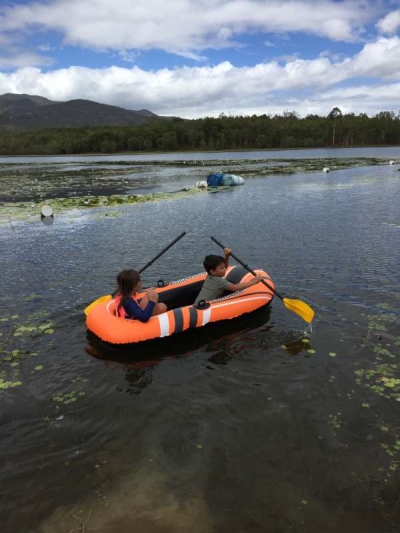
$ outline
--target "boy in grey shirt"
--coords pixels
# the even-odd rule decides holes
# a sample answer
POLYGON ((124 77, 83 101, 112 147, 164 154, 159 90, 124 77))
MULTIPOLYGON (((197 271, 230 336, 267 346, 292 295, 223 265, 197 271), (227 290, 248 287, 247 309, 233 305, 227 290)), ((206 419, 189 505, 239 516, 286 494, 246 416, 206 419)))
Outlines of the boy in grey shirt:
POLYGON ((224 248, 224 257, 216 255, 209 255, 205 257, 203 264, 208 275, 206 277, 204 281, 203 286, 194 303, 196 306, 201 300, 208 301, 220 298, 225 290, 235 292, 250 287, 260 282, 264 277, 260 275, 255 276, 251 281, 234 284, 228 281, 225 277, 226 272, 229 262, 229 257, 231 254, 231 250, 227 248, 224 248))

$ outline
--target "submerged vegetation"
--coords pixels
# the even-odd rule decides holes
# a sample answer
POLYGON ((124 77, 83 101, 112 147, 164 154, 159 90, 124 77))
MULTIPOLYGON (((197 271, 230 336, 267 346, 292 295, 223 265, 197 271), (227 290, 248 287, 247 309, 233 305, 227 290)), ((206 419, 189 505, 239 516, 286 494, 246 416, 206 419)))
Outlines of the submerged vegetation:
MULTIPOLYGON (((54 211, 58 214, 64 211, 75 210, 81 211, 90 208, 97 207, 108 208, 131 204, 136 204, 146 202, 152 202, 182 197, 201 192, 201 189, 192 189, 179 191, 175 193, 163 193, 144 195, 112 195, 107 197, 103 196, 92 196, 69 198, 53 198, 50 203, 54 211)), ((26 220, 33 217, 37 218, 40 213, 40 206, 45 202, 39 202, 38 204, 26 202, 17 203, 8 203, 5 209, 0 208, 0 224, 9 222, 12 226, 12 220, 26 220)), ((106 216, 118 216, 117 212, 107 210, 103 214, 106 216)))
POLYGON ((294 112, 287 111, 280 115, 227 116, 222 114, 217 118, 206 117, 201 119, 189 120, 178 118, 170 120, 152 121, 136 126, 113 126, 49 129, 25 132, 0 130, 0 155, 74 154, 200 150, 224 150, 275 149, 381 145, 400 145, 400 116, 388 111, 370 117, 363 113, 357 115, 353 113, 343 114, 340 109, 334 108, 327 117, 312 115, 301 118, 294 112))
MULTIPOLYGON (((6 390, 22 385, 20 373, 20 367, 23 365, 28 365, 32 373, 38 372, 43 369, 42 365, 35 364, 31 359, 39 355, 39 346, 43 337, 54 334, 54 328, 53 323, 49 320, 46 312, 42 311, 38 311, 25 318, 23 323, 20 315, 4 316, 0 316, 0 396, 6 390)), ((31 295, 31 300, 40 299, 37 295, 31 295)), ((46 350, 52 343, 45 342, 46 350)))
POLYGON ((89 208, 103 208, 103 216, 118 216, 118 210, 104 212, 104 208, 116 208, 120 206, 184 197, 202 192, 194 186, 198 180, 205 179, 208 173, 216 169, 220 172, 242 175, 246 178, 286 175, 302 172, 322 171, 324 167, 334 170, 364 166, 387 165, 388 161, 383 158, 312 158, 301 159, 209 160, 162 160, 141 162, 129 160, 119 161, 96 161, 73 163, 34 163, 24 164, 18 163, 4 164, 0 166, 0 223, 10 223, 14 220, 28 219, 40 215, 40 206, 49 202, 56 214, 70 210, 85 211, 89 208), (185 179, 187 184, 188 176, 193 176, 189 186, 176 188, 177 181, 185 179), (174 183, 175 190, 165 190, 170 177, 174 183))

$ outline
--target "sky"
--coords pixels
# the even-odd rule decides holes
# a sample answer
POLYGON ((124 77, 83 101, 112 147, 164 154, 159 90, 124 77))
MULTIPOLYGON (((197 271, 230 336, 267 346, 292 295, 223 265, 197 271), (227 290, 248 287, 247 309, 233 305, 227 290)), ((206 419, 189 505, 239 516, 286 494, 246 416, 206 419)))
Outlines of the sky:
POLYGON ((328 115, 333 107, 339 107, 343 113, 365 113, 372 116, 382 111, 400 112, 400 0, 76 0, 0 0, 0 94, 13 93, 37 95, 59 101, 85 99, 135 110, 146 109, 160 115, 196 118, 204 116, 270 114, 294 111, 303 117, 309 114, 328 115))

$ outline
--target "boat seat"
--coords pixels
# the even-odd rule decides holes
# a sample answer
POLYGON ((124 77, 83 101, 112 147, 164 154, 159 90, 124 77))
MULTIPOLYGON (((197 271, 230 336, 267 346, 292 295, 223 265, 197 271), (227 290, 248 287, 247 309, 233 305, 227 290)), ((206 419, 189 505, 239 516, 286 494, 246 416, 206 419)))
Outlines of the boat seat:
POLYGON ((159 303, 163 303, 166 304, 168 309, 174 309, 187 306, 188 305, 192 305, 195 300, 201 289, 203 284, 203 279, 187 285, 183 287, 178 287, 175 289, 171 289, 171 288, 167 291, 159 294, 159 303))

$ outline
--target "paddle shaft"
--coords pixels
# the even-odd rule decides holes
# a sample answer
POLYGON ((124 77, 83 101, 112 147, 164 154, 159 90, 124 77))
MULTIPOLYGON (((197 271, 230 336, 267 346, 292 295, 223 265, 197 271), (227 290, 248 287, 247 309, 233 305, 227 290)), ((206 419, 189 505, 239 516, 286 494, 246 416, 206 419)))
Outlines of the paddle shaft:
MULTIPOLYGON (((141 273, 146 269, 153 263, 170 248, 187 233, 183 232, 167 246, 156 256, 150 261, 138 272, 141 273)), ((85 315, 88 315, 89 312, 100 303, 105 300, 109 298, 113 298, 118 291, 115 291, 113 294, 100 297, 85 308, 84 311, 85 315)))
MULTIPOLYGON (((156 256, 143 267, 139 270, 140 275, 144 270, 145 270, 152 264, 162 255, 178 241, 186 234, 186 232, 182 232, 179 236, 166 247, 156 256)), ((113 297, 117 294, 118 290, 112 294, 113 297)))
POLYGON ((156 256, 150 261, 142 268, 139 271, 140 274, 152 264, 162 255, 178 241, 186 234, 186 232, 182 232, 179 236, 166 247, 156 256))
MULTIPOLYGON (((252 274, 255 276, 257 275, 255 271, 251 269, 248 265, 241 261, 235 254, 231 253, 232 258, 233 258, 246 269, 252 274)), ((277 296, 282 300, 284 300, 284 298, 271 286, 264 280, 261 280, 261 284, 262 283, 277 296)), ((212 235, 210 238, 220 247, 221 247, 222 249, 227 248, 215 238, 212 235)))

